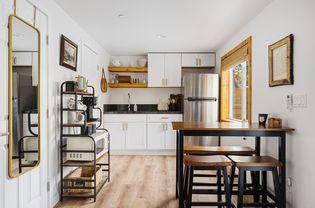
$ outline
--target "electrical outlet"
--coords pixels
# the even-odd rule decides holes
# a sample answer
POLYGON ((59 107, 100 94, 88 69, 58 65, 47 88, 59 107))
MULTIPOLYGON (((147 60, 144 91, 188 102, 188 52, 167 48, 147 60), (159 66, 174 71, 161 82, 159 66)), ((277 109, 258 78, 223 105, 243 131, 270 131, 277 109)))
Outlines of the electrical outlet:
POLYGON ((288 177, 287 179, 287 183, 288 191, 291 192, 292 192, 293 181, 291 177, 288 177))
POLYGON ((286 107, 288 112, 293 112, 293 94, 289 94, 288 96, 287 94, 286 101, 286 107))

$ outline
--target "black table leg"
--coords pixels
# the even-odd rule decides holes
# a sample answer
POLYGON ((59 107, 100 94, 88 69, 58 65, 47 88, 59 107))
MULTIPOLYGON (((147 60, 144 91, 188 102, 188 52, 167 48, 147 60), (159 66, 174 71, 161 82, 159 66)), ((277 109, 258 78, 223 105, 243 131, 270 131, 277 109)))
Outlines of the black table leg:
POLYGON ((286 178, 286 132, 281 132, 281 136, 278 139, 279 150, 278 151, 278 158, 282 163, 283 164, 279 171, 280 179, 281 195, 280 199, 281 201, 280 205, 284 206, 282 207, 285 208, 286 206, 286 182, 285 184, 286 178))
POLYGON ((179 169, 178 171, 179 166, 178 163, 179 165, 178 159, 179 161, 179 131, 176 131, 176 198, 178 198, 178 187, 179 189, 178 185, 179 185, 178 181, 178 177, 179 169))
POLYGON ((183 186, 183 162, 184 140, 184 134, 181 130, 179 133, 179 152, 178 150, 179 157, 179 161, 178 159, 179 165, 179 198, 179 206, 180 208, 184 208, 184 200, 183 193, 184 195, 183 186))
MULTIPOLYGON (((256 156, 260 156, 261 148, 261 138, 259 137, 255 137, 255 150, 256 156)), ((257 170, 254 174, 255 176, 255 183, 257 184, 253 185, 257 188, 259 187, 260 183, 260 174, 257 170)), ((255 193, 254 197, 254 201, 257 202, 259 202, 260 195, 256 193, 255 193)))

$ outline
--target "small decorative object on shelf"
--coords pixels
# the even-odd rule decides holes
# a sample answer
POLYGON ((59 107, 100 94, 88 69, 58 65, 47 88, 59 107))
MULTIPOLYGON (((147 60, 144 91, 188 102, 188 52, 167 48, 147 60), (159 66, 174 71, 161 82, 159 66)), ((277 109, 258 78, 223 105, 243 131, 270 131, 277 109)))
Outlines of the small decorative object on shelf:
POLYGON ((83 77, 78 77, 78 82, 68 81, 61 84, 61 95, 60 104, 61 108, 60 141, 60 153, 61 187, 60 198, 61 202, 65 197, 88 198, 93 198, 96 202, 96 196, 104 185, 110 181, 110 137, 109 132, 105 129, 101 128, 102 124, 102 110, 97 107, 97 98, 95 94, 94 86, 87 86, 87 80, 83 77), (64 173, 64 167, 76 167, 73 171, 66 175, 64 173), (94 112, 95 110, 99 112, 99 117, 96 119, 94 112), (63 105, 68 101, 67 106, 63 105), (77 90, 75 86, 78 86, 77 90))
POLYGON ((258 117, 259 126, 261 126, 265 127, 266 125, 268 114, 259 114, 258 117))
POLYGON ((269 118, 268 121, 268 128, 282 128, 282 119, 278 118, 269 118))

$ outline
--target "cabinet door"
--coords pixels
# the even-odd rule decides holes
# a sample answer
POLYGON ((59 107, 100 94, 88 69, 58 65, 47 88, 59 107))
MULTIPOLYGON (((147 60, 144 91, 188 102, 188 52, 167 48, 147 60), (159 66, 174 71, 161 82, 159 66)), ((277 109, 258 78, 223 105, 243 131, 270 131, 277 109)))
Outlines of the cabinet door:
POLYGON ((215 67, 215 54, 200 54, 199 57, 200 61, 199 62, 199 67, 215 67))
POLYGON ((176 130, 175 132, 172 128, 172 124, 171 123, 167 123, 167 127, 165 131, 165 149, 171 150, 176 149, 176 130))
POLYGON ((184 53, 182 55, 182 67, 197 67, 198 65, 198 54, 184 53))
POLYGON ((165 68, 164 61, 164 54, 150 54, 149 52, 148 57, 148 86, 151 87, 163 87, 165 82, 164 79, 164 66, 165 68))
POLYGON ((165 83, 167 87, 181 87, 181 70, 182 72, 181 65, 181 54, 165 54, 165 83))
POLYGON ((32 86, 38 86, 38 53, 36 52, 34 52, 32 56, 32 64, 33 62, 32 67, 32 86))
POLYGON ((148 123, 148 130, 147 128, 148 134, 148 149, 151 150, 157 150, 164 149, 165 145, 165 123, 148 123))
POLYGON ((32 53, 30 52, 15 52, 14 51, 12 59, 13 57, 13 60, 12 61, 14 66, 32 66, 32 53))
POLYGON ((123 126, 125 126, 121 123, 104 123, 104 128, 108 130, 110 134, 110 148, 114 150, 121 150, 125 149, 125 132, 123 126))
POLYGON ((145 150, 146 148, 146 123, 129 123, 127 124, 126 133, 126 149, 133 150, 145 150))

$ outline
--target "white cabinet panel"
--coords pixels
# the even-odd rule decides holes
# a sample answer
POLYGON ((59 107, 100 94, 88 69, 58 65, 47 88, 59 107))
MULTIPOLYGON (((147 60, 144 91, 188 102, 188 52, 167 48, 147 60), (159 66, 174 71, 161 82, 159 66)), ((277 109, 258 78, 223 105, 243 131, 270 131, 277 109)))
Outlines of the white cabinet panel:
POLYGON ((159 87, 164 86, 164 66, 165 68, 164 61, 164 54, 150 54, 149 52, 148 57, 148 86, 151 87, 159 87))
POLYGON ((200 61, 199 62, 199 67, 215 67, 215 54, 200 54, 199 57, 200 61))
POLYGON ((182 56, 182 67, 215 67, 215 54, 213 53, 183 53, 182 56))
POLYGON ((147 132, 148 130, 148 149, 153 150, 165 149, 164 148, 165 144, 165 135, 164 131, 165 125, 164 123, 150 123, 149 122, 147 132))
POLYGON ((32 66, 33 60, 32 56, 32 52, 13 52, 12 62, 14 66, 32 66))
POLYGON ((168 123, 166 124, 165 135, 165 149, 172 149, 170 150, 176 149, 176 131, 172 129, 172 123, 168 123))
POLYGON ((181 87, 181 70, 182 72, 181 65, 181 54, 174 54, 170 53, 172 54, 165 54, 165 85, 168 87, 181 87))
POLYGON ((32 56, 32 86, 38 86, 38 53, 36 52, 34 52, 32 56))
POLYGON ((104 123, 104 128, 107 129, 110 133, 110 148, 114 150, 121 150, 125 149, 125 138, 124 125, 121 123, 104 123))
POLYGON ((182 114, 148 114, 148 122, 164 122, 162 123, 169 122, 178 121, 182 121, 182 114))
POLYGON ((183 53, 182 56, 182 66, 185 67, 197 67, 198 65, 198 54, 183 53))
POLYGON ((103 122, 106 123, 120 123, 137 122, 146 122, 146 118, 147 118, 146 114, 104 114, 103 118, 103 122))
POLYGON ((126 133, 126 149, 133 150, 139 150, 146 149, 146 123, 129 123, 127 124, 126 133))

